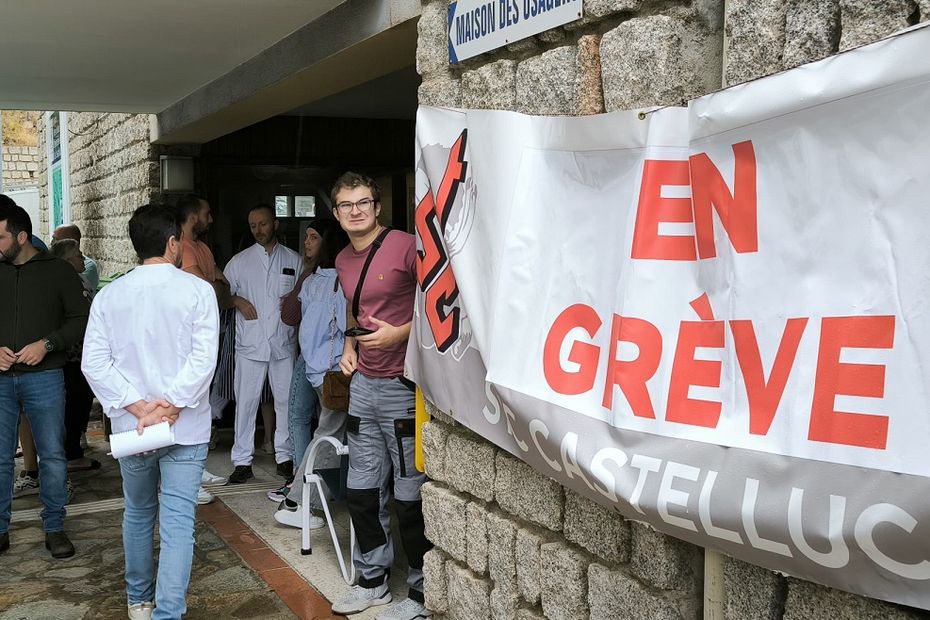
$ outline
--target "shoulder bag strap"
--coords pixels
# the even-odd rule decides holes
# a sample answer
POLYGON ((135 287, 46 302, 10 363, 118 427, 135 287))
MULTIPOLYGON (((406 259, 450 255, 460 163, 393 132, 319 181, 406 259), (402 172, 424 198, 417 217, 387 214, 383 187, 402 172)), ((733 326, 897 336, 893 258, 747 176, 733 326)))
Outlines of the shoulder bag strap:
POLYGON ((373 242, 359 277, 359 280, 354 293, 352 304, 352 311, 354 319, 358 321, 360 298, 362 287, 371 263, 377 251, 381 246, 385 238, 392 229, 386 226, 384 229, 373 242))

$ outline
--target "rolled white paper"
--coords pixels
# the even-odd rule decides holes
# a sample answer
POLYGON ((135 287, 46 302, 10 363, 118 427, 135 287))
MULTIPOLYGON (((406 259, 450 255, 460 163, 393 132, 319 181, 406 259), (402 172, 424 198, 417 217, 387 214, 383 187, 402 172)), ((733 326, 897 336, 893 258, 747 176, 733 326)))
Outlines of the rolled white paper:
POLYGON ((168 422, 164 422, 144 428, 142 436, 138 434, 136 430, 132 430, 110 435, 111 454, 116 459, 166 447, 174 444, 174 430, 168 422))

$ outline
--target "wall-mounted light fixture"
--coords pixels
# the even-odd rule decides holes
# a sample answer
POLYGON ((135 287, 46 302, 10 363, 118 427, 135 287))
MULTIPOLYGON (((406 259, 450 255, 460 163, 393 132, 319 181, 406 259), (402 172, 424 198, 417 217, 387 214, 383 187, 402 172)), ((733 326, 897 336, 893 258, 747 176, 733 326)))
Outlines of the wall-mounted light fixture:
POLYGON ((193 192, 194 188, 194 163, 192 157, 174 156, 161 155, 160 158, 160 183, 162 192, 193 192))

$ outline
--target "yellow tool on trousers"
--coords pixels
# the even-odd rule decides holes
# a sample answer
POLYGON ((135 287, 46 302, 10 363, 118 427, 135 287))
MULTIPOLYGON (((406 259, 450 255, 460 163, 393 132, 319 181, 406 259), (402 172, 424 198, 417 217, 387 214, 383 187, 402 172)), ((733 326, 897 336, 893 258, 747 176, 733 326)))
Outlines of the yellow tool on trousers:
POLYGON ((422 392, 417 386, 415 400, 415 465, 417 470, 421 472, 425 472, 422 444, 422 428, 424 424, 430 420, 430 415, 426 412, 425 401, 422 392))

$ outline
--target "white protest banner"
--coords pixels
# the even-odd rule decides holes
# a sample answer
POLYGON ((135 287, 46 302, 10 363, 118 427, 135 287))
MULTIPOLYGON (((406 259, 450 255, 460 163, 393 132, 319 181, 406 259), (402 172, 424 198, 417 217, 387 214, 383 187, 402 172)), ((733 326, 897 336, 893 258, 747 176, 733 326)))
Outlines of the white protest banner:
POLYGON ((429 399, 468 427, 575 491, 676 537, 796 576, 869 596, 930 609, 930 341, 930 47, 930 28, 920 28, 851 52, 695 100, 686 107, 575 118, 543 118, 504 112, 420 108, 417 125, 417 226, 420 286, 407 370, 429 399))

